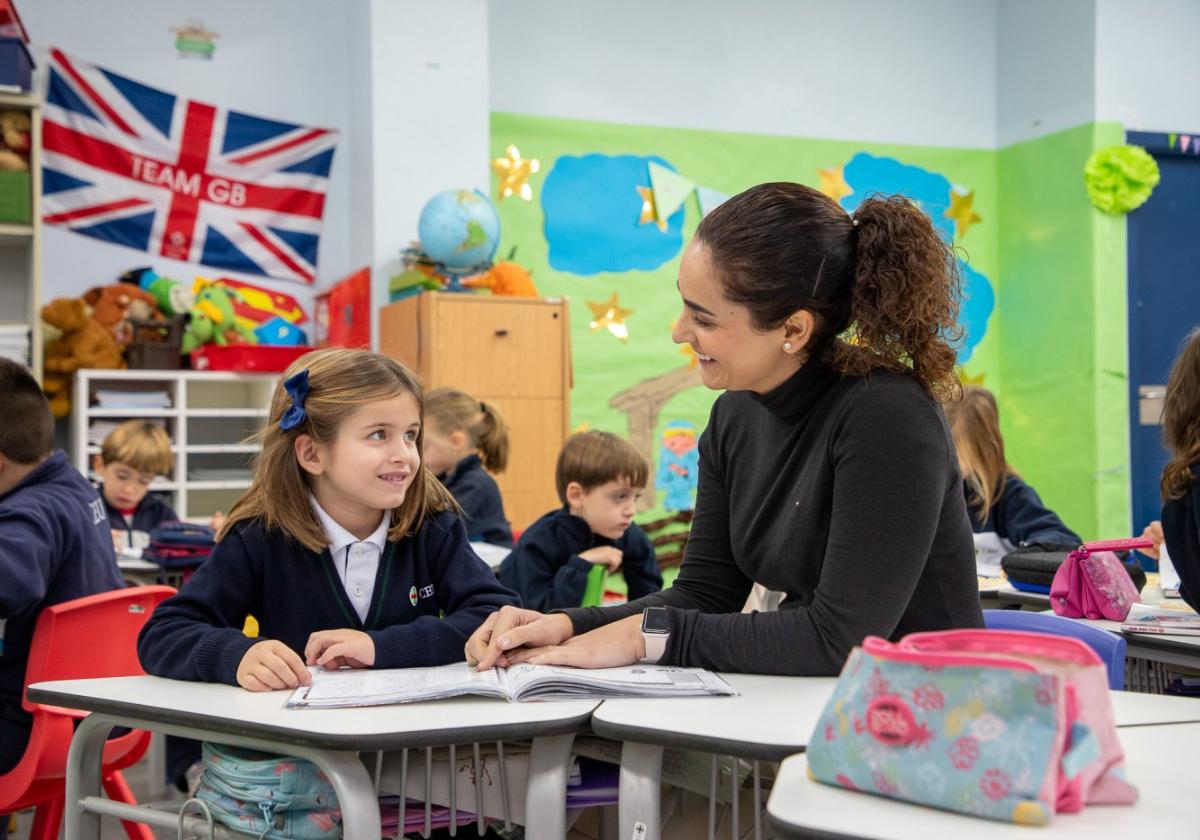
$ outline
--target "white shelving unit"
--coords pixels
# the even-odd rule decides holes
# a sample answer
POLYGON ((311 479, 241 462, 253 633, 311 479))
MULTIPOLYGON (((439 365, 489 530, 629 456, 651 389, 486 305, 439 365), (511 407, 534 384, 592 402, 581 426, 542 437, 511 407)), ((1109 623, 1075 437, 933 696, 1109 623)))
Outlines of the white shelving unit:
POLYGON ((37 95, 0 92, 0 109, 28 111, 31 123, 30 172, 31 197, 31 224, 0 223, 0 323, 25 325, 30 330, 30 353, 31 369, 40 383, 43 371, 42 349, 40 259, 41 218, 40 197, 42 192, 41 157, 42 142, 41 99, 37 95))
POLYGON ((211 371, 171 370, 82 370, 76 372, 71 417, 72 462, 85 475, 91 476, 93 460, 100 450, 99 441, 90 441, 89 432, 95 422, 115 423, 128 419, 142 418, 162 421, 172 441, 174 468, 171 476, 152 485, 154 491, 170 494, 174 508, 182 518, 203 519, 218 510, 225 511, 249 485, 251 462, 259 447, 246 439, 263 425, 278 374, 249 374, 211 371), (100 390, 137 392, 166 391, 170 404, 167 408, 106 408, 97 406, 97 394, 100 390))

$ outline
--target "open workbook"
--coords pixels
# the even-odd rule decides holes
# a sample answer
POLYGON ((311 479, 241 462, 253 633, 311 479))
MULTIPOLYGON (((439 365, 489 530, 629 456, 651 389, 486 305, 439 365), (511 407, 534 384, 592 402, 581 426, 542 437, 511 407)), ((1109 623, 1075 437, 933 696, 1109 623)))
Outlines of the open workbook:
POLYGON ((399 669, 329 671, 311 667, 312 684, 296 689, 287 703, 287 708, 336 708, 394 704, 470 695, 489 696, 513 701, 631 697, 671 697, 736 695, 737 691, 717 675, 704 669, 649 665, 637 665, 617 668, 589 669, 524 664, 481 672, 464 662, 442 666, 399 669))

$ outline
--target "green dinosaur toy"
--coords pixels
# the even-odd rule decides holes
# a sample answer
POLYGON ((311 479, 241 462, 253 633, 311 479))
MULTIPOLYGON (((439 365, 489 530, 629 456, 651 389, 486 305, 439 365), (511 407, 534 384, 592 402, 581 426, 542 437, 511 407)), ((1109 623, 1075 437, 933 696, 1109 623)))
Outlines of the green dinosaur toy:
POLYGON ((213 343, 222 346, 230 344, 230 333, 238 343, 254 344, 258 341, 252 330, 238 323, 234 311, 233 302, 241 299, 237 292, 228 288, 209 283, 197 290, 194 304, 191 309, 188 326, 183 336, 181 352, 188 353, 204 344, 213 343))

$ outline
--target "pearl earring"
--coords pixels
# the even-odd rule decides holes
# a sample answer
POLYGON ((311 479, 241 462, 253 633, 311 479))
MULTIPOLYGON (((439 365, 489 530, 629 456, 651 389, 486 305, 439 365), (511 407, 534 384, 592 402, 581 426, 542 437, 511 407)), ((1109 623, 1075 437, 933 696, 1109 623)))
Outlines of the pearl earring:
POLYGON ((791 351, 792 347, 792 343, 790 342, 785 342, 783 345, 783 349, 786 351, 791 351))

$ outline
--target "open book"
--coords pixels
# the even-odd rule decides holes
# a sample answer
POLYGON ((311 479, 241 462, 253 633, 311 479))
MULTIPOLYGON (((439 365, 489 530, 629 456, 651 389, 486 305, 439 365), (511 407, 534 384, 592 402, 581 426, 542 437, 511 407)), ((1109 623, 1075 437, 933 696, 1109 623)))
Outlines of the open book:
POLYGON ((1130 615, 1121 625, 1121 631, 1132 633, 1177 635, 1195 635, 1200 636, 1200 616, 1194 613, 1177 611, 1169 614, 1161 613, 1139 616, 1130 615))
POLYGON ((395 704, 468 695, 488 696, 512 701, 630 697, 667 697, 736 695, 737 691, 719 677, 705 669, 649 665, 636 665, 617 668, 591 669, 523 664, 481 672, 463 662, 443 666, 377 670, 363 669, 329 671, 311 666, 312 684, 295 689, 287 704, 287 708, 332 708, 395 704))

